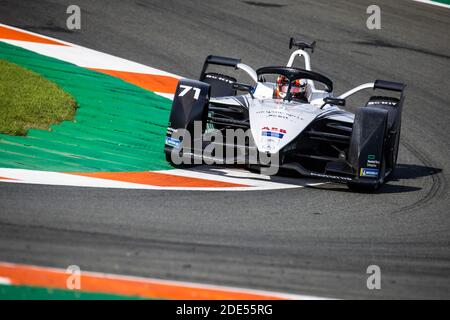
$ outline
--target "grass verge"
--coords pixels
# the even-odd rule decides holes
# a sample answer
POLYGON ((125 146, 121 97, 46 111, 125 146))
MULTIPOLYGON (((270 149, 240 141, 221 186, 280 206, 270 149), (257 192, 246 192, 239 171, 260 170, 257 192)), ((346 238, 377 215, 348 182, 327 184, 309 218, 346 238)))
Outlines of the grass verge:
POLYGON ((77 108, 73 121, 64 121, 50 126, 50 130, 30 129, 26 136, 13 136, 0 133, 0 167, 63 172, 92 172, 105 171, 112 172, 160 170, 171 169, 164 156, 165 137, 172 101, 112 76, 86 69, 64 61, 49 57, 15 46, 0 41, 0 58, 32 71, 55 83, 76 100, 77 108))
POLYGON ((0 59, 0 133, 11 135, 25 135, 30 128, 41 129, 48 130, 51 124, 59 123, 64 120, 72 120, 75 114, 76 106, 75 100, 54 83, 34 72, 7 61, 0 59))

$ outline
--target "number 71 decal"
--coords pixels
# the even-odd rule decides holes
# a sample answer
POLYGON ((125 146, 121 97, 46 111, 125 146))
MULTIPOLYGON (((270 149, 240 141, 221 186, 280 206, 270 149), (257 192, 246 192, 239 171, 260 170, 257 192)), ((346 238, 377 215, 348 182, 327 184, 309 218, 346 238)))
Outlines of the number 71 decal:
POLYGON ((185 85, 180 85, 180 88, 184 89, 179 93, 178 97, 179 96, 183 96, 191 90, 191 89, 195 91, 193 99, 198 100, 201 89, 196 87, 193 87, 185 85))

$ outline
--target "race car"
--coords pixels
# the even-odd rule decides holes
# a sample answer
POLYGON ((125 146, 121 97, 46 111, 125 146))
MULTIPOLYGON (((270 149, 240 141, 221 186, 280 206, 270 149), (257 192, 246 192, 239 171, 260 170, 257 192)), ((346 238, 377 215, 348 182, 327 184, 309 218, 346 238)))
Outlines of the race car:
POLYGON ((166 159, 175 166, 198 164, 244 164, 249 169, 263 171, 271 166, 284 172, 292 170, 303 176, 323 179, 347 184, 350 189, 365 191, 378 189, 392 173, 397 162, 405 84, 381 80, 360 85, 340 95, 333 95, 333 83, 327 76, 311 70, 310 53, 314 52, 316 42, 310 43, 298 39, 290 38, 289 49, 294 48, 286 66, 267 66, 255 70, 238 59, 210 55, 205 60, 199 80, 180 78, 174 97, 165 140, 166 159), (347 98, 362 90, 368 89, 383 91, 383 95, 377 93, 370 97, 366 104, 358 107, 354 113, 341 109, 346 105, 347 98), (243 71, 252 83, 240 83, 228 72, 207 72, 211 64, 243 71), (225 135, 236 130, 247 132, 246 139, 221 139, 219 134, 225 135), (233 150, 231 158, 223 156, 223 152, 217 152, 219 146, 233 150), (293 67, 294 61, 299 57, 303 58, 304 68, 293 67), (267 157, 278 160, 268 164, 267 157))

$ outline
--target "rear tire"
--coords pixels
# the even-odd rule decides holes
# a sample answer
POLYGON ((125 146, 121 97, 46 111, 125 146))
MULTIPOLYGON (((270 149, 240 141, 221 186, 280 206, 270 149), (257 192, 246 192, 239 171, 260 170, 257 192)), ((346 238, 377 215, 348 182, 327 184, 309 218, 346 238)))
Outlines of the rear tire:
POLYGON ((372 96, 367 104, 367 106, 383 109, 388 111, 388 133, 387 135, 385 152, 386 158, 386 171, 392 173, 396 166, 398 155, 400 138, 401 128, 402 105, 400 100, 396 98, 392 97, 376 96, 372 96))
POLYGON ((251 173, 260 174, 261 174, 261 167, 258 165, 254 165, 248 164, 250 165, 246 165, 247 170, 251 172, 251 173))
MULTIPOLYGON (((166 160, 169 164, 175 168, 184 169, 190 168, 200 165, 198 164, 194 164, 194 160, 192 158, 191 160, 191 164, 184 163, 184 162, 180 164, 176 164, 172 161, 172 157, 171 155, 173 148, 169 151, 167 147, 165 150, 165 156, 166 160)), ((178 151, 182 153, 182 150, 178 151)))

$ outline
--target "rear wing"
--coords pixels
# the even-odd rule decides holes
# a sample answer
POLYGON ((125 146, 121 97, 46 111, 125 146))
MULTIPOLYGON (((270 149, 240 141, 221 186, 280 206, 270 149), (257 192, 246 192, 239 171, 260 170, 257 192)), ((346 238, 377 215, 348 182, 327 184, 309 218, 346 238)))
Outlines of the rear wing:
POLYGON ((402 95, 406 85, 402 83, 388 81, 382 80, 376 80, 373 87, 375 89, 380 89, 392 91, 396 91, 401 93, 402 95))
POLYGON ((240 59, 224 57, 220 56, 208 55, 210 56, 207 56, 203 65, 202 71, 200 77, 200 81, 203 81, 205 77, 206 71, 209 65, 218 65, 222 66, 233 67, 236 69, 238 68, 238 64, 242 61, 240 59))
POLYGON ((352 89, 342 94, 335 98, 341 99, 345 99, 350 96, 362 90, 367 89, 374 89, 374 90, 378 89, 392 91, 401 93, 400 94, 400 99, 402 99, 404 94, 404 91, 406 87, 406 85, 402 83, 395 82, 383 80, 377 80, 373 83, 369 83, 363 84, 352 89))
POLYGON ((205 79, 207 69, 209 65, 218 65, 228 67, 233 67, 235 70, 240 69, 244 71, 256 82, 258 82, 257 77, 256 71, 248 65, 241 63, 241 59, 225 57, 221 56, 211 55, 207 56, 203 65, 199 80, 202 81, 205 79))

